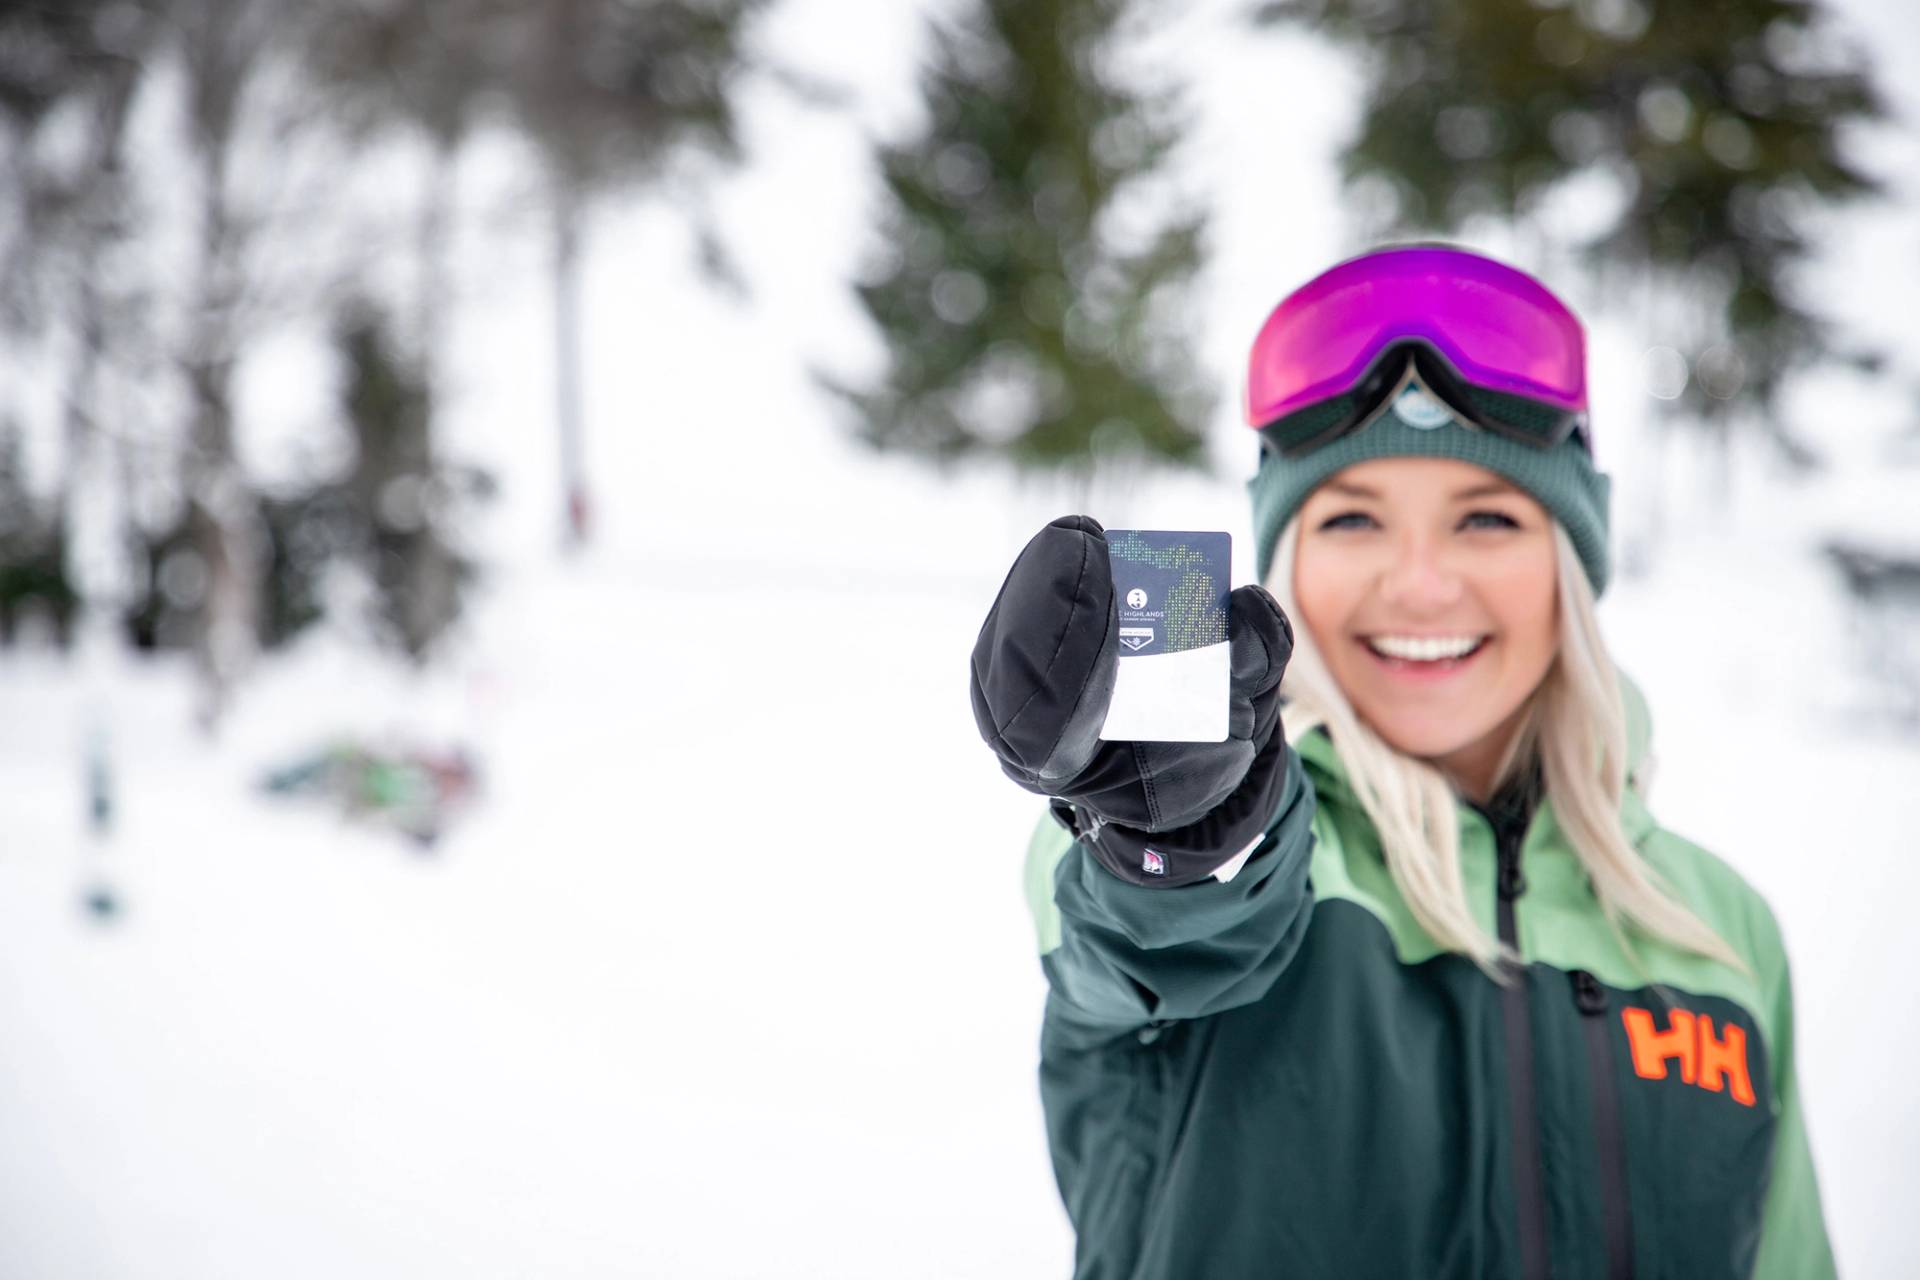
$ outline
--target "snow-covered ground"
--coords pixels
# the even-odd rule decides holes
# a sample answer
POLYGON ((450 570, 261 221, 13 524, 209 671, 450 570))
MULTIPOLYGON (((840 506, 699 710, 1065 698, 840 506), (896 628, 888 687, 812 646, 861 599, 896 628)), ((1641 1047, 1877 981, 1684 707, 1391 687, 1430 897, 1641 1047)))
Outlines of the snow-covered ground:
MULTIPOLYGON (((908 118, 918 16, 905 5, 794 2, 777 31, 789 59, 843 75, 864 93, 859 118, 799 115, 770 96, 751 115, 761 162, 720 203, 758 294, 736 309, 693 287, 671 219, 642 209, 602 218, 589 294, 590 445, 606 536, 581 560, 557 558, 539 245, 474 247, 464 268, 480 301, 457 332, 454 449, 498 467, 509 488, 485 535, 495 570, 467 635, 443 668, 416 681, 326 633, 257 672, 216 740, 194 732, 184 670, 0 652, 0 1274, 8 1278, 1062 1276, 1072 1244, 1050 1180, 1033 1077, 1042 986, 1017 877, 1036 802, 998 776, 966 709, 964 658, 1008 560, 1032 530, 1079 499, 974 474, 942 479, 846 447, 805 375, 810 361, 852 366, 874 355, 844 292, 870 199, 861 134, 908 118), (470 742, 482 759, 484 799, 434 852, 253 791, 258 772, 338 733, 470 742), (84 743, 96 724, 108 733, 119 793, 113 836, 94 842, 84 825, 84 743), (99 925, 79 902, 100 881, 119 891, 125 912, 99 925)), ((1906 400, 1834 377, 1806 389, 1842 465, 1800 488, 1745 466, 1725 503, 1683 506, 1687 456, 1641 457, 1632 331, 1595 323, 1601 448, 1627 512, 1655 480, 1671 485, 1664 541, 1646 576, 1621 580, 1601 606, 1610 638, 1655 711, 1656 814, 1735 863, 1773 902, 1797 970, 1799 1066, 1830 1225, 1847 1276, 1920 1275, 1907 1209, 1920 1187, 1920 1112, 1904 1070, 1920 1043, 1904 945, 1920 885, 1920 743, 1865 713, 1873 693, 1845 664, 1847 613, 1810 546, 1830 526, 1890 533, 1906 518, 1900 475, 1873 466, 1869 429, 1898 422, 1906 400)), ((1327 151, 1345 121, 1345 73, 1305 42, 1232 40, 1215 14, 1168 37, 1207 73, 1198 168, 1221 194, 1207 346, 1224 385, 1220 478, 1104 487, 1087 504, 1111 525, 1231 528, 1242 580, 1252 572, 1239 479, 1252 452, 1230 421, 1233 362, 1266 305, 1346 248, 1327 151)), ((1896 344, 1920 265, 1909 185, 1890 208, 1862 215, 1821 268, 1833 310, 1896 344)), ((1860 1, 1891 92, 1911 104, 1920 44, 1895 0, 1860 1)), ((290 353, 249 375, 257 419, 303 394, 290 353)), ((1911 133, 1873 141, 1882 167, 1920 160, 1911 133)))

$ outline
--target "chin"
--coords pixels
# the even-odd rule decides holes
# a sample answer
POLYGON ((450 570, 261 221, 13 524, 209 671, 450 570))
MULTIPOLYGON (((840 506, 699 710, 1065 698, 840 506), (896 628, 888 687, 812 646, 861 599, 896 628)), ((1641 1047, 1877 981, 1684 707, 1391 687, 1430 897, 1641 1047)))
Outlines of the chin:
POLYGON ((1368 719, 1376 733, 1393 748, 1407 755, 1428 759, 1445 757, 1478 741, 1494 728, 1494 724, 1463 726, 1460 722, 1436 723, 1415 719, 1390 717, 1383 719, 1368 719))

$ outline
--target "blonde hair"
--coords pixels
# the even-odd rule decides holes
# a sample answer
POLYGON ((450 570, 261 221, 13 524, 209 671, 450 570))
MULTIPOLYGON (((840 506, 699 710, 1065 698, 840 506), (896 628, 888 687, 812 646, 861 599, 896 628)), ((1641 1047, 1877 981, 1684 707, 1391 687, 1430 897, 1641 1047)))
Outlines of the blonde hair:
MULTIPOLYGON (((1747 966, 1715 931, 1667 891, 1653 868, 1630 844, 1620 824, 1620 805, 1628 782, 1626 715, 1615 667, 1604 646, 1586 573, 1564 527, 1554 523, 1560 625, 1556 656, 1526 705, 1520 725, 1497 765, 1492 786, 1496 792, 1537 758, 1554 813, 1589 878, 1607 922, 1629 959, 1646 974, 1625 930, 1627 925, 1745 972, 1747 966)), ((1503 962, 1517 963, 1515 952, 1481 927, 1470 907, 1462 877, 1456 790, 1437 767, 1394 748, 1360 719, 1327 667, 1306 626, 1295 626, 1295 647, 1280 691, 1287 702, 1284 722, 1289 742, 1322 725, 1327 729, 1353 791, 1376 830, 1390 875, 1420 925, 1445 949, 1469 957, 1491 976, 1504 981, 1503 962)), ((1292 579, 1301 518, 1296 513, 1281 533, 1266 585, 1291 619, 1301 619, 1292 579)))

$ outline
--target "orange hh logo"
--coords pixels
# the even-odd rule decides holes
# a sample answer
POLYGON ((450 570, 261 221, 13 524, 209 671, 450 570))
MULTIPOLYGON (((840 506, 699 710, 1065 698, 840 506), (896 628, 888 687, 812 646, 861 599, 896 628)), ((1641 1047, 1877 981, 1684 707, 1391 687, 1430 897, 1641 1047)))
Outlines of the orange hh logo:
POLYGON ((1716 1040, 1712 1018, 1682 1009, 1672 1010, 1669 1028, 1657 1032, 1652 1011, 1627 1006, 1622 1013, 1637 1076, 1649 1079, 1665 1079, 1668 1059, 1677 1059, 1681 1080, 1715 1092, 1729 1089, 1733 1098, 1745 1106, 1757 1105, 1748 1070, 1745 1030, 1737 1025, 1726 1025, 1724 1037, 1716 1040))

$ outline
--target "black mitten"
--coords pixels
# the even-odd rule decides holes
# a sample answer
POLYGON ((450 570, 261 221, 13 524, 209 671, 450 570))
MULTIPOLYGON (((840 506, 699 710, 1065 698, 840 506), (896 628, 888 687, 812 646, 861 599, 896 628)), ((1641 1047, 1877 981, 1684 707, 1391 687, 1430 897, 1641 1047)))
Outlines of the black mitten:
POLYGON ((1292 627, 1270 594, 1257 585, 1231 592, 1229 619, 1231 666, 1229 738, 1215 743, 1101 741, 1099 735, 1112 693, 1118 664, 1117 623, 1107 545, 1102 527, 1088 516, 1065 516, 1043 528, 1018 556, 984 622, 972 654, 971 695, 977 725, 1007 774, 1027 789, 1055 798, 1055 810, 1111 871, 1135 883, 1172 887, 1202 879, 1257 839, 1281 802, 1285 746, 1280 730, 1278 687, 1292 650, 1292 627))

